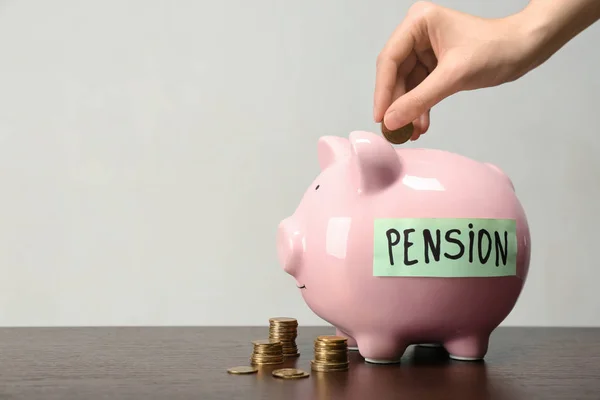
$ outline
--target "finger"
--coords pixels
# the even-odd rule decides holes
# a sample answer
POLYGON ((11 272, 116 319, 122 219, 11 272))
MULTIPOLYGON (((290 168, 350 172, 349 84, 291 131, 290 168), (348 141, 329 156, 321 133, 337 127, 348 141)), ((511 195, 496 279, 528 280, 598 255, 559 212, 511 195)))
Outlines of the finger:
POLYGON ((396 82, 390 104, 398 98, 403 95, 414 86, 410 87, 408 85, 408 78, 415 67, 417 63, 417 59, 416 55, 413 51, 402 64, 399 66, 396 78, 396 82))
POLYGON ((374 118, 376 122, 381 122, 384 114, 393 101, 393 95, 399 71, 399 68, 412 52, 414 45, 414 36, 411 34, 413 19, 405 19, 395 30, 379 55, 377 59, 374 99, 374 118))
POLYGON ((420 136, 422 133, 422 131, 420 123, 420 117, 413 121, 413 133, 410 139, 412 141, 417 140, 420 136))
POLYGON ((417 62, 417 57, 415 52, 411 52, 405 60, 394 68, 396 74, 391 82, 392 84, 386 90, 386 102, 387 106, 380 113, 380 115, 374 115, 375 121, 377 122, 381 122, 383 118, 383 114, 387 108, 396 99, 405 94, 407 90, 406 85, 406 78, 414 68, 417 62))
POLYGON ((394 102, 389 108, 384 117, 384 123, 387 128, 391 130, 398 129, 412 121, 428 110, 443 99, 456 92, 456 80, 452 73, 451 69, 443 65, 438 65, 427 78, 413 89, 397 99, 394 102))
POLYGON ((399 64, 398 69, 398 76, 400 77, 407 78, 412 72, 417 64, 418 60, 416 53, 412 50, 411 52, 401 64, 399 64))
MULTIPOLYGON (((430 121, 430 110, 428 110, 428 111, 420 116, 416 121, 418 121, 419 130, 415 130, 410 140, 415 141, 419 139, 422 135, 426 133, 429 127, 430 121)), ((415 124, 415 122, 412 123, 415 124)))
POLYGON ((424 50, 417 50, 416 53, 419 62, 423 64, 427 68, 428 72, 433 71, 437 65, 437 58, 432 48, 424 50))
POLYGON ((398 65, 393 61, 388 59, 383 59, 378 62, 376 69, 376 77, 374 97, 373 114, 374 119, 377 123, 381 122, 385 111, 393 101, 393 97, 396 85, 397 85, 398 65))
POLYGON ((392 101, 393 101, 398 98, 405 94, 407 91, 406 77, 405 77, 398 75, 396 79, 396 85, 395 85, 392 97, 392 101))
POLYGON ((424 44, 429 42, 426 27, 427 22, 422 12, 409 11, 407 16, 403 21, 394 31, 382 50, 380 54, 380 58, 393 60, 399 63, 406 59, 411 52, 416 48, 429 48, 424 44))
MULTIPOLYGON (((407 87, 407 91, 411 91, 427 78, 428 74, 428 70, 425 65, 420 62, 416 62, 414 68, 408 76, 406 85, 407 87)), ((414 130, 412 140, 416 140, 421 135, 426 132, 429 126, 428 112, 426 112, 417 117, 413 122, 414 130)))
POLYGON ((425 80, 429 74, 429 72, 425 66, 421 62, 417 61, 414 65, 412 69, 406 78, 407 91, 411 91, 415 88, 425 80))
POLYGON ((395 80, 398 74, 398 68, 407 58, 416 49, 423 52, 431 48, 431 42, 429 39, 427 26, 428 22, 427 15, 431 15, 438 6, 425 2, 420 1, 412 5, 407 16, 404 20, 395 30, 381 52, 378 57, 374 101, 374 117, 376 122, 381 122, 385 113, 393 102, 391 98, 395 80))
POLYGON ((428 130, 430 125, 430 115, 431 111, 430 109, 425 113, 420 116, 421 122, 422 131, 421 135, 425 134, 428 130))

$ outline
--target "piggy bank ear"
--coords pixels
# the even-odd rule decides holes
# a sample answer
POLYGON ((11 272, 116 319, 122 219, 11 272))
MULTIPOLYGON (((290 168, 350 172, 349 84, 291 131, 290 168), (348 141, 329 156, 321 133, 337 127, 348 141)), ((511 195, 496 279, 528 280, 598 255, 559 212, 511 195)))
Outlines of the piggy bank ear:
POLYGON ((397 153, 393 146, 380 136, 370 132, 355 131, 350 134, 350 140, 352 151, 352 161, 351 165, 353 178, 359 189, 363 192, 374 192, 385 189, 397 180, 400 175, 401 167, 400 161, 397 153))
POLYGON ((324 170, 335 162, 350 155, 350 144, 348 139, 335 136, 323 136, 318 141, 318 158, 321 170, 324 170))

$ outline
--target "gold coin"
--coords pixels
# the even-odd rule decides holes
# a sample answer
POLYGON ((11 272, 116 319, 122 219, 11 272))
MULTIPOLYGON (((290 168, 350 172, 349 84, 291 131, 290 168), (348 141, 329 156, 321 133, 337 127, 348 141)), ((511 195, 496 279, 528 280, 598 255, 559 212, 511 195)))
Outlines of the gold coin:
POLYGON ((341 340, 341 338, 337 339, 329 339, 325 337, 321 338, 323 339, 320 338, 314 341, 314 345, 317 346, 338 347, 343 347, 347 346, 347 340, 341 340))
POLYGON ((270 359, 279 358, 283 357, 283 352, 281 352, 274 354, 266 354, 253 352, 252 354, 254 357, 261 358, 270 359))
POLYGON ((233 367, 228 369, 227 372, 231 374, 250 374, 258 372, 257 368, 249 366, 236 366, 238 367, 233 367))
POLYGON ((260 340, 256 340, 251 342, 256 346, 268 346, 279 345, 282 343, 278 340, 274 339, 264 339, 260 340))
POLYGON ((337 351, 339 352, 348 350, 348 346, 345 345, 341 346, 333 345, 329 344, 327 345, 320 345, 322 346, 315 345, 315 349, 314 350, 319 352, 326 351, 337 351))
POLYGON ((275 346, 275 345, 271 346, 255 346, 253 350, 254 352, 261 353, 276 353, 274 354, 281 353, 283 350, 283 346, 279 345, 275 346))
POLYGON ((343 356, 341 355, 347 356, 348 349, 344 349, 345 351, 345 353, 340 352, 338 353, 332 353, 325 351, 322 349, 315 349, 314 352, 314 354, 318 354, 323 357, 332 357, 343 356))
POLYGON ((347 363, 348 361, 348 359, 324 359, 317 357, 314 358, 315 362, 326 364, 340 364, 347 363))
POLYGON ((265 357, 270 358, 277 357, 281 357, 283 356, 283 352, 282 351, 274 352, 270 352, 266 353, 254 351, 252 354, 259 357, 265 357))
POLYGON ((280 354, 283 350, 284 349, 280 346, 278 347, 274 347, 270 348, 266 347, 255 347, 253 351, 256 353, 265 354, 280 354))
POLYGON ((381 125, 381 131, 384 136, 388 142, 395 144, 402 144, 408 141, 412 137, 414 130, 414 126, 412 122, 396 130, 392 131, 388 130, 382 122, 381 125))
POLYGON ((305 378, 309 376, 309 373, 306 372, 302 370, 290 368, 285 368, 283 369, 278 369, 273 371, 272 374, 275 377, 285 379, 296 379, 305 378))
POLYGON ((275 358, 279 358, 283 357, 284 353, 283 352, 273 353, 268 353, 266 354, 262 353, 254 352, 251 354, 255 357, 260 358, 271 359, 275 358))
POLYGON ((275 355, 268 355, 254 354, 251 356, 255 359, 260 360, 276 360, 283 359, 284 355, 283 354, 275 355))
POLYGON ((316 362, 315 360, 311 360, 311 368, 313 371, 324 372, 330 372, 345 371, 349 369, 349 363, 335 363, 337 364, 324 363, 316 362))
POLYGON ((347 340, 347 338, 339 336, 333 336, 325 335, 323 336, 318 336, 317 340, 322 342, 335 343, 339 343, 346 342, 347 340))
POLYGON ((317 354, 317 353, 324 354, 329 354, 334 355, 343 354, 343 353, 348 351, 347 348, 338 348, 338 351, 334 353, 331 353, 332 348, 326 348, 320 347, 322 348, 317 348, 315 346, 314 350, 314 353, 317 354))
POLYGON ((281 352, 283 348, 284 347, 280 344, 276 345, 271 345, 267 346, 261 345, 255 345, 253 349, 254 351, 259 352, 281 352))
POLYGON ((349 361, 346 360, 342 362, 323 361, 315 360, 311 360, 311 363, 319 365, 327 366, 332 367, 340 367, 347 366, 349 365, 349 361))
POLYGON ((292 324, 297 324, 297 320, 293 318, 287 317, 274 317, 269 319, 269 322, 273 323, 292 324))
POLYGON ((252 365, 274 365, 283 364, 284 360, 276 361, 262 361, 250 360, 252 365))
POLYGON ((347 347, 334 347, 336 348, 330 347, 320 347, 315 349, 316 352, 325 354, 338 355, 343 354, 347 354, 348 350, 347 347))
POLYGON ((343 354, 343 353, 348 351, 347 348, 335 347, 337 348, 325 347, 315 347, 314 350, 315 353, 319 353, 336 354, 343 354), (332 352, 335 348, 335 352, 332 353, 332 352))
POLYGON ((304 373, 304 371, 298 369, 292 368, 284 368, 282 369, 278 369, 273 371, 273 375, 284 376, 291 376, 300 375, 304 373))
POLYGON ((282 354, 278 356, 265 356, 253 354, 252 353, 251 357, 253 360, 262 361, 273 361, 284 360, 284 355, 282 354))

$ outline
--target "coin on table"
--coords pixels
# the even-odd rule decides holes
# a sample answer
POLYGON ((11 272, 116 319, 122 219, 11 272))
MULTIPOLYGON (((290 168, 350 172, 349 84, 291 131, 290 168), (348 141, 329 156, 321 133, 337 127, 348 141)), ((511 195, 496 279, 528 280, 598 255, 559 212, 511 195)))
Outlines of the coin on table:
POLYGON ((258 370, 257 368, 249 366, 236 366, 238 367, 233 367, 227 370, 228 373, 233 374, 252 374, 257 372, 258 370))
POLYGON ((414 130, 414 126, 412 122, 396 130, 392 131, 386 128, 384 123, 381 124, 381 130, 383 134, 387 141, 394 144, 401 144, 406 142, 412 137, 414 130))
POLYGON ((302 370, 291 368, 286 368, 282 369, 278 369, 273 371, 272 374, 274 377, 285 379, 296 379, 308 377, 309 375, 308 373, 302 370))

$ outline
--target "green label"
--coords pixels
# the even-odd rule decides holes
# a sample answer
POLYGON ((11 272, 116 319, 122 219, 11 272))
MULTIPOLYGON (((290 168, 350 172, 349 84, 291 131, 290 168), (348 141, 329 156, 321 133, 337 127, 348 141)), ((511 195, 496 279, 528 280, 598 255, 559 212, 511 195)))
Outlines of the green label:
POLYGON ((491 219, 403 218, 401 219, 376 219, 374 223, 374 242, 373 275, 387 277, 495 277, 516 275, 516 258, 517 252, 516 221, 509 219, 491 219))

